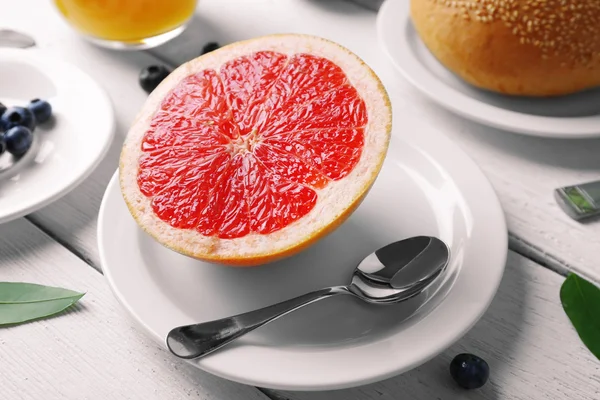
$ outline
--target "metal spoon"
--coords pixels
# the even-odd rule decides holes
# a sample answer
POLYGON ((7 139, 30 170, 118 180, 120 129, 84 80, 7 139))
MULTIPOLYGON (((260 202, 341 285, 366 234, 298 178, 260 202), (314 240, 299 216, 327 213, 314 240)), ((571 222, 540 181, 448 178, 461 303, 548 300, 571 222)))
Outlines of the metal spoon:
POLYGON ((319 300, 340 294, 351 295, 370 303, 381 304, 397 303, 414 297, 428 288, 447 266, 449 259, 449 249, 445 243, 435 237, 419 236, 395 242, 383 247, 367 256, 354 271, 349 285, 332 287, 319 290, 267 307, 234 316, 207 322, 177 327, 170 331, 166 340, 169 350, 178 357, 186 359, 198 358, 209 354, 242 336, 286 314, 319 300))

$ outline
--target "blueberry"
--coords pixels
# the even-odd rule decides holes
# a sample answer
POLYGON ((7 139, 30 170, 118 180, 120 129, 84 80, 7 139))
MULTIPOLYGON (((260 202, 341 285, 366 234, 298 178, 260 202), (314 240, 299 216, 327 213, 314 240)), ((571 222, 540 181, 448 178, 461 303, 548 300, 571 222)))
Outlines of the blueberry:
POLYGON ((2 116, 7 109, 7 108, 4 104, 0 103, 0 116, 2 116))
POLYGON ((32 144, 33 140, 33 135, 30 129, 24 126, 16 126, 9 129, 4 135, 4 139, 6 143, 6 148, 9 152, 15 156, 20 156, 24 154, 28 151, 32 144))
POLYGON ((487 363, 479 357, 472 354, 464 353, 456 356, 452 361, 450 365, 450 373, 454 380, 462 387, 466 389, 474 389, 482 387, 488 379, 489 375, 489 367, 487 363))
POLYGON ((2 155, 6 150, 6 143, 4 138, 4 134, 1 134, 0 132, 0 155, 2 155))
POLYGON ((139 82, 142 89, 148 93, 152 92, 160 83, 164 79, 170 74, 171 70, 167 67, 163 65, 152 65, 146 67, 142 69, 139 75, 139 82))
POLYGON ((3 131, 7 131, 13 127, 18 126, 23 126, 27 128, 32 131, 35 129, 35 123, 36 123, 34 114, 29 109, 22 107, 12 107, 8 108, 0 118, 0 124, 3 131))
POLYGON ((201 55, 211 52, 220 48, 220 45, 216 42, 207 42, 202 49, 201 55))
POLYGON ((32 100, 28 106, 28 109, 34 114, 36 123, 43 123, 47 121, 51 117, 52 113, 52 109, 51 105, 47 101, 38 99, 37 98, 32 100))

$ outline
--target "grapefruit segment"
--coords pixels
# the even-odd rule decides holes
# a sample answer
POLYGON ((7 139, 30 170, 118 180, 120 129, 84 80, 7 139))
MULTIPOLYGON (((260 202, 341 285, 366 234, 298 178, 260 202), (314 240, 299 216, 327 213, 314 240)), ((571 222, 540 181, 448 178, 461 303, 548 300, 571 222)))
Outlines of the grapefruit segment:
POLYGON ((389 99, 377 77, 364 63, 346 49, 320 38, 302 35, 278 35, 233 44, 202 56, 178 68, 153 91, 126 139, 121 156, 120 171, 122 192, 132 214, 141 227, 161 243, 177 251, 197 258, 237 265, 254 265, 293 254, 333 229, 349 216, 364 197, 377 176, 388 146, 391 122, 389 99))
MULTIPOLYGON (((171 115, 184 117, 189 120, 218 127, 222 133, 231 138, 235 138, 239 136, 239 131, 236 126, 232 121, 232 114, 226 98, 225 90, 220 77, 214 70, 203 70, 186 78, 174 88, 172 92, 162 101, 161 109, 171 115)), ((153 125, 159 125, 161 121, 155 120, 153 125)))
POLYGON ((200 233, 206 236, 216 236, 222 239, 229 239, 242 237, 251 232, 262 234, 271 233, 289 224, 310 211, 316 199, 316 193, 312 190, 301 185, 285 179, 274 173, 257 160, 255 156, 249 153, 235 155, 225 171, 218 173, 222 181, 209 191, 209 199, 195 226, 200 233))
POLYGON ((206 158, 196 161, 193 166, 185 162, 174 164, 169 170, 166 165, 159 169, 153 169, 160 171, 163 175, 159 178, 169 177, 166 181, 159 181, 154 176, 142 180, 141 176, 146 170, 142 171, 139 178, 143 183, 139 186, 142 190, 150 188, 144 185, 152 185, 153 192, 151 206, 155 214, 162 220, 177 228, 194 229, 200 222, 200 214, 213 199, 210 195, 211 191, 218 183, 219 176, 227 171, 231 160, 227 154, 222 153, 210 158, 206 158))
POLYGON ((269 115, 275 116, 279 115, 280 110, 303 106, 315 99, 342 86, 346 81, 346 77, 343 71, 336 65, 330 61, 324 58, 305 54, 300 54, 292 57, 287 65, 274 85, 269 96, 266 100, 264 107, 269 115))
POLYGON ((269 93, 287 64, 288 58, 283 54, 273 52, 261 51, 251 55, 232 60, 224 64, 220 74, 225 86, 227 94, 227 100, 231 108, 233 119, 237 121, 240 132, 243 135, 250 133, 251 128, 262 103, 266 100, 269 93))
POLYGON ((282 133, 315 129, 346 128, 355 128, 364 127, 368 121, 366 106, 356 90, 347 83, 335 89, 324 93, 319 96, 297 107, 270 110, 271 114, 257 122, 257 130, 262 132, 265 137, 282 133))
POLYGON ((300 184, 284 179, 270 171, 260 163, 254 163, 253 167, 252 180, 249 181, 248 191, 249 203, 249 214, 253 231, 263 235, 278 231, 307 214, 315 206, 317 199, 317 195, 315 191, 300 184))
POLYGON ((227 170, 223 175, 222 183, 216 187, 210 199, 210 205, 196 229, 202 234, 208 236, 216 236, 223 239, 229 239, 244 236, 250 232, 245 180, 251 160, 252 156, 245 154, 239 154, 233 158, 227 170))
POLYGON ((310 164, 279 146, 275 143, 270 144, 265 143, 256 147, 254 153, 256 157, 266 169, 286 180, 299 183, 299 184, 320 189, 325 187, 328 183, 329 179, 314 166, 310 164))
POLYGON ((364 144, 363 128, 354 129, 316 129, 305 131, 280 134, 265 138, 264 143, 274 148, 280 149, 298 157, 307 164, 317 169, 329 179, 338 180, 346 176, 354 167, 358 161, 364 144))
POLYGON ((231 142, 229 138, 223 134, 220 127, 189 120, 185 117, 181 116, 171 116, 165 117, 166 113, 161 113, 149 128, 142 142, 142 150, 145 152, 150 152, 178 147, 195 147, 197 152, 203 152, 207 148, 218 147, 223 149, 231 142), (164 118, 164 122, 160 121, 164 118))

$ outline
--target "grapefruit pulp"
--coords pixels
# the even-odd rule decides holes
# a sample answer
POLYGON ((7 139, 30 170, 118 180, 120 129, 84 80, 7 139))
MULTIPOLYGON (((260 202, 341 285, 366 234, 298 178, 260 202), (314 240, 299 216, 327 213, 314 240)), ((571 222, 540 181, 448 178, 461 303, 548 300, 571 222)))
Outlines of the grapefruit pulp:
POLYGON ((332 42, 313 36, 289 34, 267 36, 235 43, 197 58, 177 68, 152 92, 130 129, 122 149, 120 164, 120 183, 124 199, 137 223, 158 242, 176 251, 199 259, 234 265, 256 265, 294 254, 333 230, 356 209, 376 179, 388 148, 391 126, 391 107, 385 90, 374 72, 350 51, 332 42))

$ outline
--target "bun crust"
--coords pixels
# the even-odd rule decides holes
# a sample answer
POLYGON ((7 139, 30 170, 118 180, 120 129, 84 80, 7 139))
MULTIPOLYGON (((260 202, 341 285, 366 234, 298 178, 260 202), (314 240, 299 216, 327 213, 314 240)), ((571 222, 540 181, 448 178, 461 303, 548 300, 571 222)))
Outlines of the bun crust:
POLYGON ((467 82, 477 87, 504 94, 526 96, 555 96, 568 94, 600 86, 600 0, 411 0, 411 18, 417 32, 422 40, 435 57, 450 70, 467 82))

